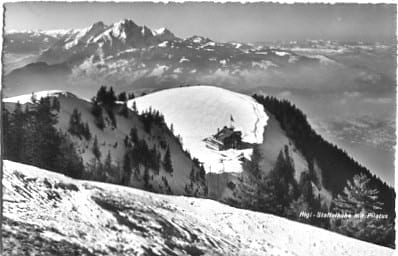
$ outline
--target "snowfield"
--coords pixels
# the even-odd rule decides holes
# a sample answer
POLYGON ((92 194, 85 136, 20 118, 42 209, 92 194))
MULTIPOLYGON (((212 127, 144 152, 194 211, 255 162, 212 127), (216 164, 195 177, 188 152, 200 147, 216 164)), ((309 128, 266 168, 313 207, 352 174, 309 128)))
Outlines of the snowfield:
POLYGON ((192 255, 239 255, 246 256, 266 255, 327 256, 331 255, 350 256, 371 256, 393 255, 393 250, 357 240, 324 230, 271 215, 233 208, 211 200, 176 196, 161 195, 130 188, 95 182, 79 181, 42 169, 9 161, 4 161, 4 194, 3 245, 5 255, 192 255))
POLYGON ((129 101, 128 106, 131 107, 135 101, 137 108, 140 112, 150 108, 158 110, 163 114, 169 127, 173 124, 174 134, 181 136, 184 146, 191 154, 202 162, 207 172, 221 173, 222 172, 241 172, 240 156, 251 156, 251 150, 238 150, 218 151, 208 148, 203 140, 217 133, 217 130, 232 124, 236 130, 242 131, 242 140, 249 143, 263 143, 263 131, 267 123, 268 117, 264 110, 263 106, 259 104, 249 96, 212 86, 191 86, 165 90, 157 92, 129 101))

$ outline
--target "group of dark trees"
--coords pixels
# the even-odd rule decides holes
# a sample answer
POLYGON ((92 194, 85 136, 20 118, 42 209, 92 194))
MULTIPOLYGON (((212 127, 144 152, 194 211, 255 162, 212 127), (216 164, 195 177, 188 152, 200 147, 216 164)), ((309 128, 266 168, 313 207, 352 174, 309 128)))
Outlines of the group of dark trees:
POLYGON ((165 153, 164 158, 163 164, 165 171, 169 173, 173 173, 173 168, 171 158, 170 149, 168 146, 167 149, 165 153))
POLYGON ((14 110, 10 113, 4 106, 2 115, 3 119, 2 126, 4 133, 4 155, 5 159, 32 165, 62 173, 75 178, 80 178, 84 170, 84 166, 81 157, 77 154, 73 145, 68 136, 54 128, 57 121, 57 116, 60 106, 58 99, 55 97, 47 97, 37 100, 32 95, 32 104, 26 104, 23 110, 21 104, 16 103, 14 110))
MULTIPOLYGON (((159 147, 155 142, 151 148, 144 138, 147 136, 138 136, 138 132, 136 128, 132 128, 129 135, 123 140, 127 150, 124 156, 123 167, 123 184, 127 184, 133 174, 138 179, 142 177, 144 184, 144 188, 149 190, 153 189, 149 182, 153 175, 158 175, 161 167, 168 174, 173 175, 174 171, 170 146, 166 141, 165 137, 166 133, 176 140, 177 146, 181 146, 181 149, 186 156, 187 157, 192 160, 193 164, 190 175, 191 181, 191 189, 186 188, 191 192, 194 190, 194 183, 201 183, 205 185, 205 177, 206 173, 201 163, 199 163, 198 159, 192 157, 189 152, 183 149, 181 139, 173 134, 173 131, 168 128, 165 122, 163 115, 158 111, 157 111, 150 108, 139 115, 139 120, 143 123, 144 131, 150 137, 156 136, 155 134, 159 132, 162 135, 158 135, 159 143, 159 147), (155 127, 161 131, 153 130, 155 127), (144 170, 141 175, 140 170, 144 170)), ((164 175, 162 179, 164 183, 166 193, 172 193, 171 189, 168 184, 167 179, 164 175)))
POLYGON ((154 110, 150 107, 149 109, 140 114, 140 120, 143 122, 144 128, 145 131, 150 134, 151 132, 151 127, 154 125, 156 125, 160 127, 164 127, 166 126, 165 122, 164 117, 158 110, 154 110))
MULTIPOLYGON (((119 114, 125 117, 126 118, 128 118, 129 112, 129 110, 127 106, 127 101, 135 98, 135 97, 134 93, 131 93, 127 94, 126 92, 122 92, 117 96, 117 100, 121 102, 123 102, 122 106, 120 107, 119 114)), ((133 111, 136 112, 137 112, 136 108, 136 106, 133 111)), ((134 101, 134 105, 135 107, 135 102, 134 101)))
POLYGON ((119 107, 118 113, 122 116, 128 118, 129 112, 127 105, 127 101, 135 98, 134 93, 131 93, 121 92, 117 97, 112 87, 101 86, 97 92, 96 96, 92 98, 92 107, 91 111, 95 118, 95 123, 101 130, 105 128, 106 125, 104 120, 103 113, 103 109, 107 113, 111 121, 113 127, 117 127, 116 119, 114 113, 115 108, 117 104, 116 101, 120 101, 124 103, 119 107))
POLYGON ((95 135, 92 148, 92 152, 95 158, 95 159, 100 160, 101 158, 101 152, 99 148, 98 141, 97 135, 96 137, 95 135))
POLYGON ((82 178, 89 180, 94 180, 98 181, 111 183, 116 184, 121 184, 121 167, 119 164, 115 164, 112 159, 110 151, 109 150, 105 157, 102 161, 102 154, 99 149, 97 137, 95 137, 93 144, 91 149, 94 155, 94 158, 86 164, 86 169, 84 174, 82 178))
POLYGON ((103 117, 103 109, 105 110, 111 120, 113 126, 116 127, 116 121, 113 110, 116 105, 116 101, 117 99, 114 92, 112 87, 109 88, 109 89, 105 86, 101 86, 99 90, 97 92, 96 96, 92 98, 92 109, 91 111, 95 118, 95 122, 98 128, 102 129, 105 128, 105 123, 103 117))
POLYGON ((290 160, 289 155, 281 151, 278 156, 275 166, 270 172, 269 174, 265 176, 259 184, 258 195, 257 197, 258 201, 256 204, 259 208, 260 211, 267 211, 279 215, 286 215, 289 206, 293 199, 297 197, 298 191, 297 183, 294 179, 294 168, 290 160))
MULTIPOLYGON (((136 128, 132 128, 124 142, 126 151, 122 161, 114 161, 110 151, 105 155, 102 150, 101 146, 105 142, 100 142, 100 137, 92 135, 88 123, 83 121, 81 112, 77 109, 73 109, 69 120, 68 133, 58 131, 55 127, 60 106, 59 100, 55 97, 43 98, 37 101, 33 94, 32 99, 33 103, 24 105, 24 111, 21 104, 15 104, 15 109, 11 112, 3 107, 3 119, 5 158, 11 160, 36 166, 65 174, 72 177, 118 184, 128 185, 132 174, 136 175, 138 179, 143 179, 146 189, 151 190, 150 180, 162 170, 173 176, 174 171, 171 148, 164 135, 168 135, 176 139, 177 146, 181 146, 181 150, 191 159, 189 152, 182 149, 182 142, 180 137, 175 137, 166 124, 163 115, 158 111, 150 109, 138 115, 135 103, 131 113, 135 113, 143 125, 145 133, 139 136, 136 128), (79 150, 84 153, 89 146, 94 158, 84 164, 82 159, 78 154, 71 139, 70 135, 83 138, 91 144, 79 150), (155 137, 154 128, 159 129, 159 143, 147 144, 155 137)), ((95 124, 102 129, 106 127, 106 115, 113 119, 112 123, 116 128, 116 120, 113 113, 119 113, 127 118, 130 111, 127 107, 127 100, 134 98, 134 94, 121 93, 116 97, 112 88, 102 86, 93 99, 91 111, 95 118, 95 124), (123 105, 116 102, 117 100, 125 103, 123 105)), ((194 171, 191 175, 192 182, 199 180, 205 180, 205 170, 194 157, 193 161, 194 171)), ((162 176, 167 193, 172 193, 166 177, 162 176)))
POLYGON ((69 133, 76 136, 80 138, 85 138, 86 140, 90 140, 91 138, 91 133, 89 128, 88 123, 83 123, 81 119, 81 113, 75 108, 72 113, 70 118, 68 132, 69 130, 69 133))
POLYGON ((126 152, 124 156, 123 167, 123 173, 122 175, 123 179, 122 183, 127 185, 130 178, 132 174, 132 170, 134 170, 134 174, 138 176, 141 168, 145 169, 143 177, 145 185, 150 190, 149 181, 149 169, 156 175, 158 175, 162 165, 167 173, 173 173, 173 170, 169 146, 167 146, 163 159, 161 155, 161 150, 154 145, 150 148, 144 139, 140 139, 137 133, 137 128, 131 128, 129 136, 126 137, 124 141, 126 148, 126 152))
POLYGON ((201 164, 197 158, 193 158, 193 164, 190 173, 190 181, 189 183, 185 185, 185 192, 187 195, 191 195, 195 196, 199 195, 199 188, 194 186, 194 184, 202 184, 204 191, 203 191, 206 196, 208 192, 208 190, 206 182, 206 173, 202 163, 201 164))
MULTIPOLYGON (((316 177, 313 170, 313 165, 315 161, 322 171, 322 185, 331 192, 334 199, 330 211, 358 212, 364 209, 355 204, 365 198, 376 198, 375 195, 371 196, 367 191, 372 191, 377 194, 377 201, 363 203, 367 205, 380 206, 372 211, 376 213, 384 213, 389 216, 387 220, 371 221, 368 217, 361 221, 351 219, 345 221, 324 223, 323 219, 316 224, 353 237, 387 246, 393 247, 393 221, 395 217, 394 205, 395 201, 395 194, 394 190, 353 159, 345 152, 334 145, 326 141, 311 128, 305 116, 296 106, 285 100, 279 100, 274 97, 253 96, 268 111, 274 116, 288 136, 295 144, 310 165, 309 177, 302 176, 301 192, 302 198, 295 199, 305 200, 297 205, 296 208, 305 205, 310 201, 315 200, 309 205, 312 210, 322 210, 319 200, 310 196, 312 188, 308 185, 310 181, 317 183, 316 177), (347 202, 343 205, 347 208, 342 208, 342 197, 347 202), (347 196, 352 190, 353 197, 347 196), (374 234, 371 239, 369 234, 374 234)), ((287 185, 277 184, 270 184, 267 180, 265 184, 267 197, 278 195, 282 198, 281 205, 272 209, 287 208, 282 192, 289 193, 287 185)), ((279 156, 275 169, 290 169, 277 163, 282 161, 279 156)), ((280 178, 273 178, 275 174, 271 171, 268 180, 280 180, 280 178)), ((289 211, 282 215, 289 216, 289 211)), ((255 171, 254 166, 250 168, 255 171)))
POLYGON ((389 213, 394 213, 395 191, 367 169, 353 159, 345 152, 334 145, 326 141, 312 129, 307 120, 305 115, 295 106, 286 100, 279 100, 274 97, 266 97, 255 95, 254 98, 268 110, 278 121, 288 137, 294 141, 296 146, 303 154, 308 162, 316 162, 322 171, 322 179, 324 187, 332 192, 334 197, 343 191, 347 180, 352 180, 355 175, 363 174, 368 177, 371 178, 369 182, 370 187, 375 188, 380 192, 380 197, 383 202, 383 209, 389 213))
POLYGON ((310 170, 302 173, 298 183, 294 177, 295 170, 293 161, 289 153, 287 144, 279 153, 274 167, 270 172, 265 174, 260 170, 259 163, 261 156, 258 146, 254 146, 252 157, 250 161, 246 163, 246 168, 255 180, 255 187, 254 194, 250 194, 250 202, 246 202, 248 208, 259 211, 274 214, 280 216, 287 217, 294 220, 310 223, 314 225, 325 227, 327 224, 315 218, 304 219, 300 217, 300 212, 304 211, 309 212, 315 212, 321 209, 321 201, 315 194, 313 190, 313 185, 315 178, 310 170))
POLYGON ((122 92, 118 94, 117 99, 118 101, 125 102, 129 100, 134 99, 135 97, 134 93, 129 93, 127 94, 126 92, 122 92))
POLYGON ((191 158, 193 162, 193 165, 190 176, 191 181, 205 181, 206 176, 206 172, 203 165, 197 158, 193 157, 194 158, 191 158), (194 166, 197 166, 198 167, 198 171, 195 172, 194 169, 194 166))
POLYGON ((105 122, 103 116, 103 110, 101 106, 96 100, 94 97, 92 100, 91 114, 92 113, 95 119, 95 121, 94 122, 97 127, 102 130, 105 128, 105 122))
MULTIPOLYGON (((139 137, 138 132, 136 128, 132 128, 129 135, 125 137, 124 142, 126 149, 121 168, 121 172, 120 183, 127 186, 132 175, 138 179, 142 178, 144 182, 144 188, 151 190, 150 181, 151 175, 158 175, 161 167, 168 173, 172 175, 174 171, 171 156, 171 151, 169 146, 164 139, 159 141, 159 147, 155 144, 149 146, 144 136, 139 137)), ((119 114, 127 118, 130 111, 127 106, 127 100, 135 98, 134 94, 127 94, 123 92, 116 97, 112 88, 101 86, 96 95, 92 100, 92 112, 95 117, 95 122, 98 127, 102 129, 106 126, 103 116, 103 109, 107 113, 111 120, 114 119, 113 114, 114 110, 119 109, 119 114), (124 105, 116 104, 116 101, 121 101, 124 105)), ((151 108, 139 114, 135 103, 133 103, 131 111, 136 113, 143 126, 145 133, 150 136, 155 136, 152 133, 154 127, 160 129, 162 134, 168 134, 176 138, 178 145, 182 147, 182 141, 180 136, 174 136, 173 131, 168 128, 165 122, 164 116, 158 111, 151 108)), ((102 173, 103 164, 100 159, 101 158, 99 149, 95 138, 92 150, 95 157, 89 166, 92 173, 102 173)), ((194 164, 199 166, 199 172, 194 176, 204 180, 205 174, 204 168, 198 162, 196 158, 194 164)), ((185 154, 191 159, 191 155, 182 149, 185 154)), ((116 122, 111 121, 115 127, 116 122)), ((101 175, 94 175, 97 177, 101 177, 101 175)))

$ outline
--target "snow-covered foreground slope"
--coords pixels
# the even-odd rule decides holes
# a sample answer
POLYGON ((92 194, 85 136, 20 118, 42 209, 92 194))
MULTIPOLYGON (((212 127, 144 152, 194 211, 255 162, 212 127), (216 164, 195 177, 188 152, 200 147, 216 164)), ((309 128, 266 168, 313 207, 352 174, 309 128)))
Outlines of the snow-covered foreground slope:
POLYGON ((373 256, 392 255, 393 250, 349 238, 327 231, 291 221, 271 215, 236 209, 211 200, 174 196, 159 195, 135 189, 100 183, 74 180, 58 174, 30 166, 4 160, 4 201, 3 244, 5 255, 183 255, 305 255, 344 255, 373 256))
POLYGON ((220 88, 211 86, 191 86, 165 90, 134 99, 129 102, 130 108, 135 101, 139 111, 143 111, 150 108, 158 110, 163 114, 168 125, 173 124, 174 134, 181 136, 185 148, 189 150, 192 155, 204 163, 206 171, 218 173, 223 172, 241 172, 241 167, 239 157, 242 154, 249 157, 252 149, 240 150, 216 151, 207 147, 203 140, 217 133, 217 130, 232 124, 236 130, 242 131, 242 141, 250 143, 263 143, 263 132, 268 119, 263 107, 248 96, 220 88))

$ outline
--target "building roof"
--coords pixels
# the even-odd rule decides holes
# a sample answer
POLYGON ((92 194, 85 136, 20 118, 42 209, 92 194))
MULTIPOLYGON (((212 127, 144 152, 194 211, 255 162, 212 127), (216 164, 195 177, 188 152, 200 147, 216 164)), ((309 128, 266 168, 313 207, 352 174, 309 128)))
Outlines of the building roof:
POLYGON ((228 127, 224 126, 224 128, 217 133, 214 137, 218 140, 222 141, 226 138, 231 137, 233 135, 239 135, 240 137, 241 132, 239 131, 235 131, 233 127, 228 127))

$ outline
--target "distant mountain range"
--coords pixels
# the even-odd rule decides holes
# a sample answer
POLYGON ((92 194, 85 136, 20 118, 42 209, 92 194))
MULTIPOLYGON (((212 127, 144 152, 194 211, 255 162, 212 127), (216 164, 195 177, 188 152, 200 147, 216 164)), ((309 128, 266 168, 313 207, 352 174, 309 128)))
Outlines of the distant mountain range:
MULTIPOLYGON (((308 54, 308 50, 299 52, 295 47, 288 48, 283 45, 249 44, 234 42, 221 43, 201 36, 194 36, 184 39, 178 37, 166 28, 154 30, 136 24, 131 20, 126 19, 110 25, 98 22, 87 28, 66 30, 8 32, 5 36, 5 70, 8 74, 5 78, 5 94, 11 96, 30 92, 33 88, 37 90, 66 89, 88 97, 99 84, 113 85, 117 90, 151 90, 172 87, 176 84, 189 84, 202 83, 213 84, 243 91, 253 90, 264 85, 264 81, 269 81, 268 86, 280 86, 291 81, 287 77, 301 74, 307 70, 343 70, 348 67, 339 61, 321 54, 308 54)), ((357 83, 363 81, 372 83, 388 79, 366 69, 367 75, 363 75, 363 69, 355 68, 352 72, 357 73, 358 81, 354 81, 351 87, 358 87, 357 83)), ((348 52, 363 49, 363 45, 332 44, 333 48, 328 50, 348 52)), ((320 40, 318 46, 324 46, 320 40)))

